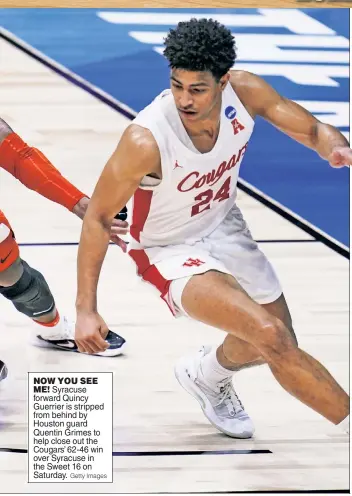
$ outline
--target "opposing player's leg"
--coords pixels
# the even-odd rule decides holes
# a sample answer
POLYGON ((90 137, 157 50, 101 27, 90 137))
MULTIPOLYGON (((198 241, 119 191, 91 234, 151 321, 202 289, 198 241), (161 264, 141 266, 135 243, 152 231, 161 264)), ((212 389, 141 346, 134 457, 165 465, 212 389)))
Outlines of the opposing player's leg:
MULTIPOLYGON (((42 274, 20 258, 19 248, 15 239, 14 233, 5 215, 0 210, 0 294, 11 302, 17 310, 31 319, 36 326, 36 336, 38 343, 59 349, 71 351, 78 351, 74 338, 74 325, 64 316, 60 316, 57 310, 53 296, 47 282, 42 274)), ((125 342, 123 338, 110 331, 106 338, 109 347, 100 355, 105 356, 115 356, 121 354, 125 342)))
POLYGON ((324 367, 319 362, 299 348, 288 327, 278 318, 269 313, 266 309, 252 300, 232 276, 213 271, 204 274, 193 276, 185 286, 182 296, 182 306, 192 318, 225 331, 252 345, 265 360, 277 380, 288 392, 332 422, 337 425, 349 415, 349 397, 324 367))

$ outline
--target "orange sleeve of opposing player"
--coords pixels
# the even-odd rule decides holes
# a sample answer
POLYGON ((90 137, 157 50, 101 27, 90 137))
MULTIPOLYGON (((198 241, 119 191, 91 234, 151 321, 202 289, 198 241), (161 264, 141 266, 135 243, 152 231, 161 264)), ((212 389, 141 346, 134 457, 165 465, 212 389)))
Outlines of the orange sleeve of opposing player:
POLYGON ((66 179, 60 173, 43 154, 40 150, 29 146, 15 133, 10 133, 3 141, 0 145, 0 166, 6 170, 28 188, 37 192, 48 199, 61 205, 72 211, 74 207, 83 197, 87 196, 74 186, 66 179))

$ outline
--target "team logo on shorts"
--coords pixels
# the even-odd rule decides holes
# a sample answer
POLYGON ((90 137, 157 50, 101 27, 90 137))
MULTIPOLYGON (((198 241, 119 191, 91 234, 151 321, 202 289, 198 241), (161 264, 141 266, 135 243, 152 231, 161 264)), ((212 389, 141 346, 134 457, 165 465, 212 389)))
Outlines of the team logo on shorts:
POLYGON ((235 108, 232 106, 228 106, 225 110, 225 114, 228 119, 232 119, 236 116, 237 112, 235 108))

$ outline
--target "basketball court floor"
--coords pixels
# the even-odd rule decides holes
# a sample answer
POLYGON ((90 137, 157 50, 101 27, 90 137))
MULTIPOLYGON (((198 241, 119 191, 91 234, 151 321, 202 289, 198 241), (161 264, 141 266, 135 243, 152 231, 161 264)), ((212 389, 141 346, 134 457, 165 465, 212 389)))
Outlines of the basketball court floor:
MULTIPOLYGON (((256 425, 255 437, 250 440, 234 440, 219 434, 204 418, 197 403, 181 389, 173 375, 173 364, 182 354, 196 351, 200 344, 218 344, 225 334, 185 319, 174 320, 165 305, 151 289, 136 278, 133 263, 115 246, 110 246, 102 274, 99 292, 100 311, 112 329, 122 334, 129 342, 125 356, 105 359, 36 348, 30 345, 31 330, 27 319, 15 311, 7 301, 0 299, 0 341, 1 357, 9 366, 9 378, 0 385, 0 469, 1 492, 9 493, 167 493, 198 492, 347 490, 349 486, 349 437, 281 390, 266 367, 243 371, 234 378, 241 399, 256 425), (43 372, 113 371, 114 377, 114 482, 110 484, 27 484, 27 454, 15 451, 27 450, 27 375, 28 371, 43 372), (226 454, 226 450, 247 450, 241 453, 226 454), (124 456, 124 452, 133 452, 136 456, 124 456)), ((89 195, 105 162, 115 147, 128 119, 0 38, 0 100, 1 116, 32 145, 40 148, 65 175, 89 195)), ((345 389, 349 388, 349 295, 348 260, 241 191, 238 200, 254 236, 279 273, 301 347, 324 363, 345 389)), ((81 221, 59 206, 52 204, 27 189, 5 172, 1 170, 1 207, 11 222, 21 246, 22 257, 45 274, 55 296, 60 312, 73 318, 76 282, 76 257, 81 221)))

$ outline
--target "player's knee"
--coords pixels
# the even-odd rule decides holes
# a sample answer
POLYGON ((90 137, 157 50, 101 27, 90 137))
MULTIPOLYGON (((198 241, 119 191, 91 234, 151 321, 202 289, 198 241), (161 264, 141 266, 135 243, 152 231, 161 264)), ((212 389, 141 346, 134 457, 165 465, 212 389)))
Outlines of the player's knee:
POLYGON ((296 345, 297 347, 298 345, 298 340, 296 334, 292 325, 292 321, 291 324, 288 328, 289 331, 296 345))
POLYGON ((11 286, 17 282, 20 278, 23 272, 22 262, 19 256, 6 268, 4 269, 1 268, 1 263, 0 266, 1 270, 0 271, 0 286, 7 287, 11 286))
POLYGON ((292 337, 296 344, 297 345, 298 345, 298 341, 294 330, 293 325, 292 319, 290 314, 289 312, 284 322, 285 325, 289 331, 292 337))
POLYGON ((43 275, 39 272, 28 265, 25 261, 21 261, 23 268, 23 272, 20 278, 16 283, 9 287, 0 287, 0 294, 12 302, 16 309, 20 312, 33 319, 34 318, 41 317, 49 313, 54 309, 55 305, 54 299, 49 287, 43 275))
POLYGON ((261 325, 260 330, 261 341, 260 348, 263 355, 269 362, 297 349, 297 341, 295 338, 281 320, 273 318, 268 320, 261 325))

